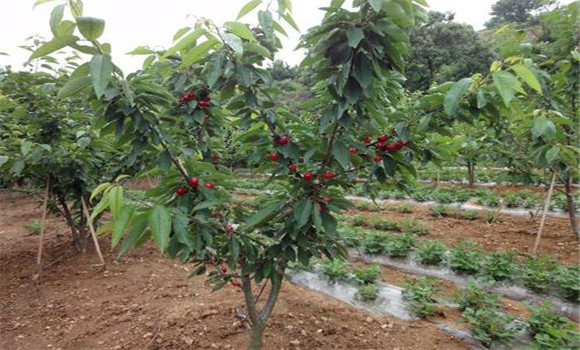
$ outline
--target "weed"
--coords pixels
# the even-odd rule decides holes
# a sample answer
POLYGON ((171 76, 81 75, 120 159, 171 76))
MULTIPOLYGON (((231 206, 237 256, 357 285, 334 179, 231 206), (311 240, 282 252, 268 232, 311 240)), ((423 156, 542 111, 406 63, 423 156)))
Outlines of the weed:
POLYGON ((532 308, 532 313, 526 320, 526 326, 534 338, 533 349, 576 349, 580 348, 580 336, 573 322, 557 314, 550 310, 551 304, 546 302, 537 307, 532 308))
POLYGON ((441 263, 444 260, 446 251, 447 249, 445 245, 439 241, 435 240, 425 240, 415 251, 419 262, 425 264, 431 264, 433 265, 441 263))
POLYGON ((352 265, 341 259, 334 259, 332 260, 327 260, 321 264, 323 274, 330 278, 333 281, 345 280, 348 279, 349 273, 349 269, 352 265))
POLYGON ((501 217, 500 213, 494 210, 483 210, 481 214, 481 218, 484 222, 489 224, 498 223, 503 221, 501 217))
POLYGON ((375 282, 379 278, 381 274, 381 270, 379 266, 375 265, 370 265, 363 268, 357 268, 353 270, 353 274, 358 282, 362 284, 370 284, 375 282))
POLYGON ((476 210, 466 210, 462 211, 462 218, 468 220, 477 220, 479 217, 479 212, 476 210))
POLYGON ((437 301, 433 296, 441 290, 441 288, 437 280, 427 277, 423 277, 421 278, 404 280, 405 289, 403 293, 405 299, 408 301, 411 311, 416 315, 423 318, 431 316, 440 310, 439 309, 437 301))
POLYGON ((38 219, 32 219, 27 222, 26 227, 26 228, 31 235, 36 235, 40 234, 41 230, 42 230, 43 224, 42 220, 38 219))
POLYGON ((429 228, 425 222, 420 221, 413 218, 404 218, 396 221, 396 228, 403 232, 421 235, 427 234, 429 232, 429 228))
POLYGON ((431 207, 430 207, 429 211, 432 216, 439 217, 443 217, 447 216, 451 208, 450 206, 441 204, 438 204, 431 207))
POLYGON ((358 287, 358 291, 359 295, 363 301, 371 301, 377 299, 379 292, 379 288, 377 285, 373 284, 363 284, 358 287))
POLYGON ((480 341, 489 348, 494 341, 502 343, 509 342, 514 335, 518 332, 518 328, 508 326, 513 321, 514 317, 507 314, 503 314, 496 309, 477 309, 467 308, 464 312, 465 319, 472 327, 471 331, 474 338, 480 341))
POLYGON ((498 251, 500 252, 495 252, 486 256, 483 263, 482 270, 483 274, 491 278, 496 281, 506 280, 512 278, 516 266, 515 255, 514 251, 498 251))
POLYGON ((555 272, 557 266, 554 260, 548 257, 527 257, 523 265, 523 271, 521 278, 525 286, 535 291, 542 292, 546 290, 550 285, 552 281, 551 275, 555 272))
POLYGON ((460 305, 460 310, 464 311, 468 308, 475 309, 479 309, 496 308, 498 305, 500 299, 498 295, 484 290, 479 288, 477 284, 470 284, 468 287, 457 290, 453 295, 453 300, 460 305))
POLYGON ((483 253, 477 244, 470 241, 461 242, 450 250, 449 264, 452 269, 457 271, 469 274, 476 274, 481 268, 483 261, 484 254, 483 253))

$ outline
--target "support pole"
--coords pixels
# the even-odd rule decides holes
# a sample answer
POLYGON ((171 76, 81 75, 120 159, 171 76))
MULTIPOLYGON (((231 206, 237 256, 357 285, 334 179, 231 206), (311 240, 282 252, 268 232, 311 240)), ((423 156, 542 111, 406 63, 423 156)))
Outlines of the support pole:
POLYGON ((106 265, 100 249, 100 247, 93 224, 93 222, 89 212, 88 207, 85 200, 83 196, 81 194, 81 205, 82 203, 83 212, 87 220, 87 223, 89 227, 97 253, 100 259, 102 266, 106 268, 106 265))
POLYGON ((556 178, 556 172, 554 172, 545 201, 541 220, 537 235, 533 249, 532 254, 536 254, 541 238, 545 222, 545 221, 551 200, 551 199, 556 178))
POLYGON ((48 208, 49 195, 50 181, 50 177, 48 177, 46 181, 46 185, 44 193, 44 199, 42 213, 41 224, 41 228, 39 236, 39 241, 37 257, 37 278, 39 278, 42 271, 42 259, 43 243, 44 235, 46 224, 46 219, 48 208))

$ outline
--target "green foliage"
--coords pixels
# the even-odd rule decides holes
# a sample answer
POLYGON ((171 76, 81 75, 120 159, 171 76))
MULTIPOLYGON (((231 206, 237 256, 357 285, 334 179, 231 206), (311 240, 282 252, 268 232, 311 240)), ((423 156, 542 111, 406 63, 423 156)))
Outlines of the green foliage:
POLYGON ((499 295, 495 294, 480 288, 477 284, 470 284, 469 286, 460 289, 453 293, 453 298, 454 302, 458 303, 461 311, 463 311, 469 308, 475 310, 494 309, 498 307, 500 298, 499 295))
POLYGON ((470 241, 462 241, 454 247, 450 249, 449 261, 449 265, 453 270, 464 273, 471 274, 475 274, 479 272, 483 263, 484 255, 481 249, 477 244, 470 241))
POLYGON ((379 216, 374 216, 376 217, 372 217, 370 221, 373 228, 377 230, 382 230, 386 231, 398 229, 398 226, 396 222, 388 218, 379 216))
POLYGON ((467 308, 463 314, 466 321, 472 326, 471 333, 473 334, 474 338, 480 341, 486 346, 491 346, 493 342, 506 343, 510 342, 515 334, 518 332, 518 329, 509 325, 513 321, 514 317, 507 314, 503 314, 496 309, 491 308, 485 309, 477 309, 467 308))
POLYGON ((416 219, 412 218, 402 218, 396 222, 396 228, 400 230, 401 232, 415 234, 420 235, 424 235, 429 232, 429 228, 426 223, 416 219))
POLYGON ((503 220, 500 213, 498 211, 492 210, 483 210, 481 213, 481 218, 483 222, 490 224, 502 222, 503 220))
POLYGON ((513 279, 517 267, 515 259, 515 251, 499 251, 489 254, 487 254, 482 264, 482 273, 496 281, 500 281, 504 280, 513 279))
POLYGON ((423 264, 429 264, 434 265, 439 264, 444 261, 447 249, 444 244, 436 240, 425 240, 417 247, 415 251, 418 261, 423 264))
POLYGON ((322 263, 321 266, 323 274, 330 278, 333 281, 338 281, 347 280, 349 276, 349 271, 352 265, 343 260, 339 259, 333 259, 331 260, 329 259, 322 263))
POLYGON ((371 284, 375 282, 379 278, 381 274, 381 268, 377 265, 370 265, 363 268, 357 268, 353 270, 353 274, 358 282, 361 284, 371 284))
POLYGON ((408 302, 411 310, 414 314, 422 318, 428 317, 433 315, 439 311, 438 303, 434 296, 437 293, 441 291, 441 289, 437 280, 427 277, 423 277, 421 278, 406 280, 404 282, 405 289, 403 293, 405 298, 408 302))
POLYGON ((379 287, 375 284, 369 283, 371 284, 362 284, 358 286, 358 293, 362 300, 365 301, 371 301, 376 300, 379 294, 379 287))
POLYGON ((361 244, 362 248, 365 253, 374 254, 381 254, 387 252, 389 246, 392 239, 392 235, 382 232, 372 231, 365 235, 364 239, 361 244))
POLYGON ((523 269, 521 277, 520 277, 525 286, 535 291, 542 292, 552 285, 552 276, 556 271, 557 266, 555 262, 552 258, 543 256, 537 257, 526 257, 526 258, 523 264, 523 269))
POLYGON ((416 242, 415 236, 411 234, 407 233, 402 233, 397 235, 393 235, 392 238, 386 247, 386 253, 391 257, 406 257, 414 246, 415 246, 416 242))
POLYGON ((542 6, 542 1, 538 0, 499 0, 492 5, 491 19, 485 24, 487 28, 491 28, 508 23, 514 23, 523 24, 529 21, 532 17, 532 12, 542 6))
POLYGON ((554 279, 562 294, 565 298, 570 300, 576 302, 580 301, 580 266, 567 266, 563 265, 558 267, 554 279))
POLYGON ((526 319, 526 325, 533 337, 534 341, 532 345, 532 349, 565 349, 570 350, 580 348, 580 335, 575 324, 566 318, 557 314, 550 310, 551 304, 547 302, 539 306, 532 309, 533 313, 526 319))

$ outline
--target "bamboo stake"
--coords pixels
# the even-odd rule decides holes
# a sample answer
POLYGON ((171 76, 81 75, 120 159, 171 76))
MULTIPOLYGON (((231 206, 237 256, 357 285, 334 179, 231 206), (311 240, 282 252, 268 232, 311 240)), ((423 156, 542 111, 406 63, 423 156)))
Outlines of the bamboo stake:
POLYGON ((93 224, 85 199, 81 195, 81 203, 83 208, 83 212, 86 218, 96 250, 101 262, 102 266, 106 267, 106 265, 100 249, 100 245, 99 245, 93 224))
POLYGON ((42 271, 42 261, 43 241, 46 224, 46 218, 48 207, 49 195, 50 181, 50 177, 48 177, 46 183, 44 194, 44 200, 43 204, 41 224, 41 228, 39 236, 39 241, 37 257, 37 274, 36 278, 38 278, 42 271))
POLYGON ((554 172, 547 195, 545 201, 541 220, 537 235, 533 249, 532 254, 536 254, 540 241, 542 234, 545 221, 551 200, 553 190, 555 183, 556 176, 556 172, 554 172))

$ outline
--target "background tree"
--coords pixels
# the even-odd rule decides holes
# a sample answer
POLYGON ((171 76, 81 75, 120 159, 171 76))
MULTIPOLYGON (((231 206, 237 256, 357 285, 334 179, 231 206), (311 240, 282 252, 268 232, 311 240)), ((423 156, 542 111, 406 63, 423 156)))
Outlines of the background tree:
POLYGON ((507 23, 513 23, 524 24, 533 18, 533 12, 544 6, 555 1, 535 0, 499 0, 492 5, 491 19, 484 25, 488 28, 492 28, 507 23))
POLYGON ((469 25, 455 22, 454 15, 450 13, 430 12, 427 20, 410 32, 410 54, 406 74, 408 79, 406 85, 410 90, 424 90, 428 88, 434 83, 440 83, 451 80, 455 80, 479 72, 485 74, 494 56, 491 45, 485 40, 469 25))

